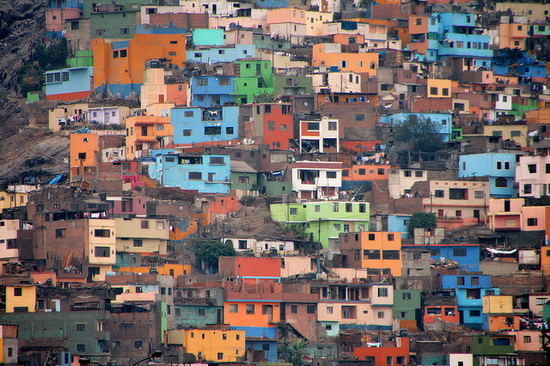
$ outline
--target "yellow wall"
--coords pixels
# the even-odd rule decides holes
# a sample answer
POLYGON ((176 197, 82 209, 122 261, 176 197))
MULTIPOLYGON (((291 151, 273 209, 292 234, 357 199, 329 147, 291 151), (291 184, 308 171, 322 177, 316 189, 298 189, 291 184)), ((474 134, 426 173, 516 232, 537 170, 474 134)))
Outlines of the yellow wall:
POLYGON ((500 131, 502 134, 502 140, 513 140, 518 144, 523 147, 528 147, 528 125, 487 125, 483 127, 483 136, 493 136, 493 131, 500 131), (516 136, 512 136, 512 131, 513 131, 516 136), (517 135, 519 131, 519 137, 517 135))
POLYGON ((451 98, 452 89, 452 85, 451 80, 443 79, 427 79, 427 84, 428 98, 451 98), (432 91, 432 88, 436 89, 432 91), (446 93, 443 92, 446 91, 446 93))
POLYGON ((245 355, 245 331, 235 330, 210 330, 192 329, 184 331, 184 344, 186 352, 194 354, 199 359, 210 361, 234 362, 245 355), (220 353, 224 355, 222 358, 218 357, 220 353))
POLYGON ((328 67, 337 66, 342 71, 351 71, 359 73, 367 73, 371 76, 376 76, 379 60, 379 54, 376 52, 348 53, 338 52, 325 52, 326 44, 318 44, 313 46, 313 51, 312 66, 317 67, 324 65, 328 67), (342 66, 342 62, 346 62, 346 66, 342 66))
POLYGON ((35 312, 36 296, 36 288, 33 286, 6 286, 6 313, 13 313, 15 307, 27 307, 29 312, 35 312), (17 291, 21 291, 21 296, 17 296, 15 295, 17 291))
MULTIPOLYGON (((165 264, 159 267, 155 267, 157 270, 158 274, 163 275, 168 275, 176 278, 181 275, 190 274, 191 272, 191 266, 186 264, 165 264), (170 270, 174 270, 172 275, 170 270)), ((120 267, 117 272, 147 273, 149 273, 151 267, 143 266, 137 267, 120 267)))
POLYGON ((488 296, 483 296, 483 313, 504 314, 509 314, 513 313, 513 297, 509 296, 499 295, 500 296, 492 295, 488 296))
POLYGON ((8 192, 4 191, 0 191, 0 210, 6 208, 10 208, 20 206, 25 206, 28 201, 28 193, 8 192))

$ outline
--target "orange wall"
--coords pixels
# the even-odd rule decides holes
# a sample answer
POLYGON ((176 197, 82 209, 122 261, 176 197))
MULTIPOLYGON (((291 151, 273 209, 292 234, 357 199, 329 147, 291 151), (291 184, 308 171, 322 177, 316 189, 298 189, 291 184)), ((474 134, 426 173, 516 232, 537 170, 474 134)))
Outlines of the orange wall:
POLYGON ((346 168, 349 172, 347 177, 342 177, 343 180, 388 180, 388 172, 391 168, 391 165, 352 165, 350 169, 346 168), (383 169, 383 174, 378 174, 379 169, 383 169), (359 174, 363 172, 363 169, 365 174, 359 174))
POLYGON ((505 330, 520 330, 520 320, 519 316, 505 315, 489 315, 489 331, 494 332, 505 330), (506 324, 506 318, 513 318, 513 322, 509 325, 506 324))
POLYGON ((436 323, 441 321, 449 323, 454 323, 458 324, 460 322, 460 318, 458 308, 455 306, 425 306, 424 311, 424 324, 431 324, 436 323), (440 308, 440 314, 428 314, 428 308, 440 308), (445 315, 445 308, 453 308, 454 311, 454 315, 445 315))
POLYGON ((96 163, 95 158, 95 153, 99 151, 99 135, 92 133, 72 133, 70 136, 70 167, 91 166, 95 167, 96 163), (78 155, 85 152, 85 159, 80 159, 78 155))
POLYGON ((328 67, 333 66, 338 66, 343 71, 352 71, 360 73, 367 73, 371 76, 376 76, 376 71, 378 67, 379 59, 379 55, 377 52, 357 53, 347 53, 333 52, 325 53, 325 44, 318 44, 313 46, 313 53, 312 66, 317 67, 324 65, 328 67), (345 67, 341 66, 341 61, 347 61, 347 66, 345 67), (372 63, 374 68, 370 68, 372 63))
POLYGON ((232 326, 249 327, 274 327, 276 322, 280 322, 280 303, 265 301, 254 301, 247 302, 246 300, 242 301, 232 301, 230 299, 224 302, 224 319, 226 323, 232 326), (268 314, 262 314, 262 309, 263 305, 271 305, 273 309, 273 316, 270 322, 268 314), (254 314, 247 314, 246 307, 247 304, 254 305, 254 314), (237 304, 238 308, 237 312, 235 313, 230 312, 231 308, 231 304, 237 304))
POLYGON ((165 58, 169 59, 174 64, 178 66, 185 66, 186 54, 185 35, 181 34, 136 34, 132 40, 128 40, 127 57, 122 57, 114 58, 111 41, 98 38, 92 40, 91 45, 94 56, 94 89, 105 84, 128 84, 143 83, 144 79, 144 64, 147 60, 165 58))
POLYGON ((394 250, 401 251, 401 232, 368 232, 364 231, 360 233, 361 247, 362 251, 366 249, 371 250, 380 250, 380 259, 367 259, 362 256, 361 267, 364 268, 389 268, 393 276, 401 276, 402 266, 402 258, 400 253, 399 259, 383 259, 382 250, 394 250), (374 234, 374 240, 369 240, 371 234, 374 234), (393 235, 393 240, 389 240, 389 235, 393 235))

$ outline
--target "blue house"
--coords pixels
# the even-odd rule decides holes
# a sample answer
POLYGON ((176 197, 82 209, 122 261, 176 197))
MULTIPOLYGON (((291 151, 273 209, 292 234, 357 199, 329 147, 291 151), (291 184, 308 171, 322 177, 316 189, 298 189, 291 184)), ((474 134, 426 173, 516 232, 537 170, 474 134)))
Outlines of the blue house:
POLYGON ((197 28, 192 30, 192 37, 193 45, 198 46, 224 46, 224 29, 211 29, 197 28))
POLYGON ((385 116, 384 118, 380 118, 380 123, 389 123, 394 126, 398 126, 410 119, 429 119, 435 123, 438 127, 438 132, 442 135, 444 143, 445 142, 449 141, 451 137, 452 127, 452 115, 449 113, 399 113, 391 115, 385 116))
POLYGON ((430 250, 432 260, 439 261, 445 259, 451 259, 457 262, 463 271, 479 271, 480 255, 479 244, 461 244, 441 244, 427 245, 426 247, 430 250))
POLYGON ((220 46, 190 49, 186 51, 186 56, 187 62, 203 63, 212 64, 220 62, 233 62, 239 59, 250 58, 256 58, 256 48, 254 45, 238 44, 237 45, 227 46, 220 46))
POLYGON ((490 67, 493 51, 489 48, 490 36, 481 34, 485 30, 476 24, 477 14, 453 12, 433 13, 428 19, 428 33, 424 36, 428 43, 424 61, 432 62, 450 57, 457 57, 472 58, 474 67, 490 67))
POLYGON ((191 91, 192 99, 191 104, 194 106, 205 107, 222 106, 226 103, 235 102, 235 95, 231 95, 235 93, 235 78, 232 76, 204 76, 199 77, 191 77, 191 91))
POLYGON ((410 238, 411 236, 409 229, 409 226, 411 215, 401 214, 389 214, 387 220, 388 232, 401 232, 401 238, 410 238))
POLYGON ((255 0, 256 5, 261 8, 285 8, 289 7, 288 2, 288 0, 255 0))
POLYGON ((482 154, 464 155, 459 157, 459 178, 488 176, 490 185, 490 193, 492 197, 499 198, 511 198, 514 194, 514 190, 513 186, 515 174, 516 154, 512 153, 486 153, 482 154))
POLYGON ((215 107, 209 108, 193 107, 177 108, 171 109, 171 123, 174 127, 174 144, 192 144, 204 142, 221 141, 229 141, 238 138, 238 125, 239 107, 235 106, 227 106, 225 107, 215 107))
POLYGON ((159 181, 163 186, 170 187, 178 187, 185 190, 194 190, 200 193, 213 193, 228 194, 230 191, 230 155, 224 155, 175 154, 157 150, 153 150, 150 155, 155 158, 155 164, 149 166, 149 177, 159 181))
POLYGON ((93 75, 93 67, 76 67, 58 70, 48 71, 44 73, 45 77, 45 89, 46 99, 51 100, 62 100, 69 101, 83 99, 87 97, 90 93, 92 88, 91 79, 93 75))
POLYGON ((443 289, 455 289, 458 308, 461 318, 461 324, 476 329, 482 329, 483 323, 483 315, 482 311, 483 307, 483 296, 490 295, 500 295, 500 288, 491 288, 490 279, 490 275, 483 275, 473 274, 471 275, 444 275, 441 277, 443 289))

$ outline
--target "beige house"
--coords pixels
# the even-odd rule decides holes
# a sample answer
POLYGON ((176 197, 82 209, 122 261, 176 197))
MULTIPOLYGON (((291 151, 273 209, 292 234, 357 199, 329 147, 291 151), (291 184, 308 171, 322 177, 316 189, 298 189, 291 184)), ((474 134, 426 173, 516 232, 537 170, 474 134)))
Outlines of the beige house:
POLYGON ((147 254, 167 255, 167 241, 169 238, 169 224, 168 220, 164 219, 136 218, 129 219, 119 218, 115 218, 117 232, 116 243, 116 248, 118 252, 129 252, 147 254))

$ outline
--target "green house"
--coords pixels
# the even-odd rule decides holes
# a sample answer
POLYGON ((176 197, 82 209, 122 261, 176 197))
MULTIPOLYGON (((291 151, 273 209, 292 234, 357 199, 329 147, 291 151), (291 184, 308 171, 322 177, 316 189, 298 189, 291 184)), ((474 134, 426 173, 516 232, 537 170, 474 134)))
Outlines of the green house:
POLYGON ((231 190, 259 190, 258 179, 258 172, 245 162, 232 160, 231 163, 231 190))
POLYGON ((532 98, 532 97, 527 98, 525 97, 519 97, 518 99, 514 98, 512 104, 512 109, 509 113, 517 117, 522 118, 524 117, 525 112, 539 108, 538 101, 537 97, 532 98))
POLYGON ((254 102, 254 97, 260 94, 272 94, 274 90, 273 87, 273 81, 271 61, 258 59, 242 59, 234 62, 235 72, 235 92, 232 94, 236 96, 237 101, 243 104, 254 102))
POLYGON ((494 359, 502 359, 504 360, 509 359, 517 355, 514 350, 514 335, 494 334, 488 335, 474 335, 470 336, 471 348, 471 352, 474 356, 474 359, 479 358, 475 356, 489 356, 494 359))
POLYGON ((299 76, 285 75, 283 76, 274 76, 274 93, 277 95, 304 95, 313 93, 312 80, 311 76, 299 76))
POLYGON ((272 219, 304 231, 305 239, 309 238, 314 242, 320 242, 323 248, 335 247, 340 233, 345 232, 352 232, 369 230, 370 208, 370 204, 366 202, 350 202, 326 201, 322 202, 289 203, 273 204, 270 207, 272 219))
POLYGON ((414 289, 394 289, 394 295, 393 318, 400 320, 414 320, 418 322, 421 316, 421 291, 414 289))
POLYGON ((292 182, 284 181, 283 177, 278 177, 274 178, 272 174, 266 173, 264 172, 259 174, 259 180, 260 192, 268 196, 280 196, 292 193, 292 182))

